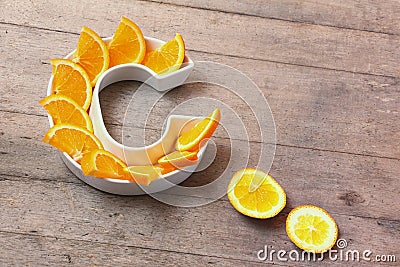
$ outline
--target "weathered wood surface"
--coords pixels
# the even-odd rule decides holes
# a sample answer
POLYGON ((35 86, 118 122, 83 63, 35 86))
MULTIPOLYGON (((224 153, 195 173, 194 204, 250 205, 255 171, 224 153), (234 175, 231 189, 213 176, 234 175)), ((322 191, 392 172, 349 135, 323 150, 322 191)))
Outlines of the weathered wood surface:
POLYGON ((172 251, 168 251, 163 249, 146 249, 139 245, 137 246, 113 244, 70 238, 50 237, 41 235, 32 230, 30 234, 16 235, 13 233, 2 232, 0 235, 2 242, 6 243, 8 251, 13 252, 13 258, 0 258, 0 263, 3 267, 12 265, 19 266, 92 266, 143 266, 148 265, 150 261, 154 267, 156 265, 163 266, 175 266, 174 263, 178 262, 183 266, 195 265, 208 266, 206 265, 219 266, 264 266, 264 263, 251 262, 208 256, 195 253, 191 254, 172 251), (21 248, 21 244, 26 244, 22 247, 21 248))
MULTIPOLYGON (((398 78, 382 77, 333 71, 225 56, 191 52, 193 58, 199 60, 210 60, 230 65, 244 72, 256 83, 267 97, 275 118, 279 144, 325 150, 393 158, 400 159, 400 151, 393 149, 393 143, 400 142, 400 125, 392 122, 400 119, 398 88, 398 78)), ((72 50, 78 36, 74 35, 0 24, 2 40, 9 49, 0 54, 6 60, 0 63, 0 72, 3 77, 8 77, 1 88, 0 110, 40 115, 45 115, 44 111, 37 103, 45 94, 49 76, 51 71, 47 63, 52 56, 60 57, 72 50), (27 53, 26 57, 14 59, 14 55, 27 53), (21 75, 26 78, 25 82, 21 82, 21 75), (27 63, 30 68, 19 66, 27 63), (23 98, 19 97, 22 90, 24 93, 23 98), (10 72, 10 67, 16 71, 10 72)), ((102 99, 103 107, 110 116, 105 118, 107 122, 121 123, 125 105, 129 104, 133 91, 138 85, 132 82, 120 87, 114 85, 109 91, 105 91, 102 99), (123 107, 111 108, 109 97, 113 91, 123 107)), ((155 115, 163 114, 180 102, 190 97, 210 94, 210 90, 201 85, 185 86, 186 94, 180 89, 178 101, 173 98, 178 92, 172 92, 162 107, 154 109, 155 115)), ((237 100, 229 98, 223 89, 212 87, 218 91, 214 94, 237 106, 241 114, 251 120, 249 110, 237 105, 237 100)), ((165 115, 158 117, 153 115, 150 127, 157 129, 165 115)), ((254 128, 248 130, 253 140, 258 141, 254 128)))
MULTIPOLYGON (((283 213, 268 221, 250 219, 235 212, 227 201, 217 201, 210 205, 197 208, 178 208, 161 204, 148 196, 134 197, 122 197, 99 193, 95 190, 75 183, 36 181, 32 183, 28 182, 5 180, 1 182, 2 205, 5 209, 2 213, 2 231, 8 233, 60 238, 69 240, 90 241, 101 246, 108 243, 111 248, 119 246, 137 247, 165 251, 173 251, 189 255, 202 255, 253 262, 257 262, 256 252, 266 244, 275 247, 283 248, 287 250, 294 249, 283 230, 287 214, 283 213), (42 205, 31 205, 32 201, 42 205), (51 203, 58 203, 56 207, 51 203)), ((348 238, 350 246, 361 250, 372 247, 375 253, 398 253, 398 248, 390 246, 390 241, 398 232, 395 225, 378 219, 362 218, 356 216, 333 214, 339 225, 345 225, 341 230, 341 235, 348 238), (363 229, 371 229, 368 234, 363 233, 363 229)), ((92 254, 89 245, 87 253, 92 254)), ((111 250, 106 250, 108 256, 111 250)))
POLYGON ((1 14, 2 22, 66 32, 79 33, 83 24, 92 28, 102 36, 111 36, 122 14, 129 16, 141 27, 145 35, 156 36, 161 39, 168 40, 177 32, 181 33, 185 38, 187 47, 192 50, 204 52, 293 64, 311 66, 324 68, 398 77, 398 65, 400 55, 396 52, 400 43, 400 36, 319 26, 319 25, 302 24, 259 17, 251 17, 176 6, 161 5, 157 3, 124 1, 117 4, 112 1, 73 1, 52 3, 45 1, 26 1, 6 2, 1 14), (189 23, 195 19, 196 23, 189 23))
MULTIPOLYGON (((399 261, 400 211, 399 191, 400 155, 398 147, 400 140, 400 98, 398 66, 400 38, 398 34, 398 1, 339 1, 267 1, 238 2, 169 0, 170 4, 141 1, 81 1, 59 2, 2 0, 0 12, 0 137, 0 253, 0 265, 10 266, 119 265, 209 265, 228 266, 266 264, 257 261, 256 252, 266 244, 275 249, 294 249, 284 230, 285 215, 295 206, 308 203, 322 206, 329 211, 338 223, 341 237, 349 241, 349 249, 370 249, 376 254, 396 254, 399 261), (148 197, 120 197, 102 193, 83 184, 64 166, 55 150, 40 141, 48 126, 46 114, 36 102, 44 96, 50 72, 49 57, 62 57, 74 48, 81 25, 88 25, 104 36, 111 35, 121 15, 126 15, 136 21, 147 35, 168 39, 177 31, 183 34, 191 56, 196 60, 210 60, 234 66, 255 81, 267 98, 273 113, 277 129, 277 149, 271 173, 284 187, 288 196, 288 205, 278 217, 264 221, 247 218, 233 211, 226 197, 206 206, 188 209, 168 206, 148 197), (331 12, 333 4, 336 12, 331 12)), ((185 86, 178 91, 169 93, 153 110, 146 135, 151 142, 158 138, 165 115, 179 103, 195 96, 212 96, 232 106, 248 122, 252 153, 249 160, 249 166, 257 165, 259 147, 270 149, 270 145, 261 143, 250 112, 240 101, 218 87, 198 84, 185 86)), ((107 127, 112 135, 120 141, 124 110, 138 84, 133 82, 114 84, 100 95, 107 127)), ((230 148, 226 133, 219 131, 215 135, 218 153, 213 165, 202 173, 197 173, 182 184, 188 186, 198 186, 214 180, 224 169, 229 160, 230 148)), ((143 125, 139 123, 132 128, 131 140, 136 141, 143 125)), ((324 261, 326 265, 336 265, 344 262, 324 261)), ((294 263, 274 261, 279 265, 294 265, 294 263)), ((175 196, 181 198, 189 198, 198 196, 175 196)), ((195 104, 192 110, 200 112, 195 104)), ((311 263, 298 263, 307 266, 311 263)))
POLYGON ((400 2, 396 0, 383 1, 365 0, 343 0, 339 1, 323 0, 304 0, 300 1, 294 0, 271 0, 267 1, 259 0, 242 0, 224 1, 202 0, 197 1, 183 0, 151 0, 154 2, 167 3, 180 6, 187 6, 209 10, 213 10, 238 14, 243 14, 253 16, 304 23, 308 23, 342 28, 376 32, 380 33, 395 34, 400 34, 400 18, 396 15, 400 10, 400 2))
MULTIPOLYGON (((305 149, 292 147, 278 146, 273 166, 272 173, 284 186, 294 206, 304 203, 311 202, 316 198, 322 205, 339 214, 358 215, 363 217, 382 218, 399 220, 400 209, 399 205, 392 205, 392 200, 397 198, 398 190, 395 186, 398 182, 398 160, 373 157, 368 157, 305 149), (365 181, 370 181, 369 186, 362 187, 358 186, 365 181), (334 186, 335 194, 331 193, 334 186), (317 164, 318 168, 313 167, 317 164)), ((9 128, 3 127, 2 144, 0 158, 3 163, 2 175, 8 175, 12 173, 18 177, 8 179, 18 179, 22 177, 29 181, 39 179, 55 181, 64 181, 69 183, 80 182, 71 174, 66 171, 54 149, 40 141, 43 134, 41 129, 34 129, 36 125, 46 124, 46 119, 41 117, 22 114, 12 114, 13 118, 7 113, 1 112, 1 121, 8 121, 9 128), (12 134, 21 120, 27 121, 26 126, 20 126, 19 134, 12 134), (43 162, 29 161, 29 158, 43 157, 43 162), (20 162, 25 162, 25 164, 14 164, 9 158, 14 158, 20 162), (27 148, 25 153, 20 152, 25 148, 27 148)), ((225 139, 217 138, 218 152, 216 160, 217 164, 203 173, 196 173, 186 182, 186 186, 195 186, 203 183, 205 178, 208 183, 217 177, 223 171, 230 157, 229 142, 225 139)), ((257 165, 259 143, 252 143, 252 149, 257 152, 250 154, 249 166, 257 165)), ((120 131, 118 126, 109 127, 111 134, 119 141, 120 131)), ((152 131, 156 137, 158 132, 152 131)), ((139 138, 139 136, 132 136, 132 138, 139 138)))

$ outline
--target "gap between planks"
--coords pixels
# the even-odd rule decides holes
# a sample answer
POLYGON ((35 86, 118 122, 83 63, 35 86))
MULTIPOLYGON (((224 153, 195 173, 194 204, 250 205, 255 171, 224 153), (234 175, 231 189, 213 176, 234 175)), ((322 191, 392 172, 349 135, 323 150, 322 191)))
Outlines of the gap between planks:
POLYGON ((295 23, 306 25, 313 25, 326 27, 331 28, 349 30, 381 34, 391 36, 395 36, 400 34, 391 33, 380 31, 371 30, 354 28, 350 27, 336 25, 332 25, 321 23, 315 23, 308 21, 294 20, 275 17, 269 16, 264 16, 260 15, 234 11, 229 11, 218 8, 212 8, 196 6, 187 5, 159 0, 141 0, 138 2, 145 2, 156 3, 165 5, 195 9, 207 11, 217 12, 225 14, 232 14, 250 17, 260 18, 273 20, 280 21, 295 23))
MULTIPOLYGON (((308 147, 292 145, 285 144, 279 143, 275 143, 276 146, 287 147, 299 149, 303 149, 307 150, 325 152, 332 153, 336 153, 350 155, 365 157, 369 157, 382 159, 395 160, 400 161, 400 158, 391 157, 385 156, 374 155, 358 153, 350 152, 335 150, 324 149, 313 147, 308 147)), ((24 112, 16 111, 4 110, 0 109, 0 112, 18 114, 30 116, 45 117, 47 118, 47 116, 38 114, 24 112)), ((254 140, 250 140, 249 143, 260 144, 268 144, 273 145, 272 143, 256 141, 254 140)), ((217 137, 220 139, 240 141, 244 141, 244 140, 233 138, 221 137, 217 137)), ((109 122, 105 124, 108 126, 122 126, 122 125, 115 123, 111 123, 109 122)), ((158 129, 150 127, 147 127, 148 130, 152 130, 156 131, 160 129, 158 129)), ((143 129, 140 127, 134 126, 130 126, 134 129, 143 129)))
MULTIPOLYGON (((400 220, 383 217, 374 217, 362 215, 353 215, 332 211, 331 214, 340 216, 356 218, 374 220, 380 220, 391 223, 395 223, 400 225, 400 220)), ((77 178, 75 182, 65 181, 57 181, 50 179, 46 179, 39 177, 32 177, 35 178, 29 181, 33 180, 39 182, 43 182, 53 184, 57 184, 61 183, 64 184, 79 185, 83 184, 85 186, 92 187, 83 182, 77 178)), ((17 175, 0 173, 0 181, 17 181, 12 178, 21 178, 22 176, 17 175)), ((163 195, 167 195, 181 197, 187 197, 201 199, 212 199, 201 196, 190 195, 176 194, 170 194, 161 192, 157 194, 163 195)), ((228 203, 230 201, 226 198, 222 197, 214 201, 220 201, 228 203)), ((102 191, 94 188, 98 192, 102 194, 113 195, 113 194, 102 191)), ((290 214, 286 211, 282 211, 278 214, 283 215, 287 215, 290 214)), ((25 182, 25 180, 17 180, 20 182, 25 182)), ((1 233, 5 231, 0 230, 1 233)), ((146 196, 144 195, 138 195, 141 196, 146 196)), ((132 197, 131 195, 127 197, 132 197)), ((124 197, 126 196, 121 196, 124 197)))
MULTIPOLYGON (((55 239, 58 241, 71 241, 88 244, 92 244, 94 243, 100 245, 111 246, 119 248, 133 248, 147 250, 152 251, 156 251, 168 253, 173 253, 183 255, 214 258, 224 260, 234 261, 242 263, 249 263, 262 265, 264 266, 263 262, 257 261, 256 260, 252 261, 245 260, 241 259, 228 257, 224 257, 217 255, 210 255, 198 253, 178 251, 176 250, 165 249, 148 247, 135 245, 126 245, 114 243, 104 242, 89 240, 62 237, 36 234, 27 232, 20 232, 8 231, 0 230, 0 233, 14 235, 32 237, 38 237, 51 239, 55 239)), ((286 265, 281 262, 273 262, 274 265, 283 266, 292 266, 290 265, 286 265)))
MULTIPOLYGON (((265 59, 257 57, 250 57, 235 55, 219 53, 215 53, 201 50, 189 49, 185 49, 189 52, 195 52, 213 55, 221 56, 225 56, 235 58, 246 59, 279 64, 292 66, 305 67, 315 69, 325 70, 339 72, 348 73, 356 75, 358 74, 362 75, 366 75, 374 77, 393 78, 400 78, 400 76, 394 76, 382 74, 356 71, 352 71, 348 70, 324 67, 320 66, 306 65, 304 64, 292 63, 284 61, 280 61, 265 59)), ((4 22, 0 22, 0 25, 7 25, 31 29, 41 30, 50 32, 54 32, 66 34, 70 34, 78 36, 81 34, 77 32, 66 31, 35 26, 18 24, 14 23, 4 22)), ((43 64, 49 65, 51 63, 42 61, 42 65, 43 64)), ((100 36, 103 38, 106 36, 100 36)), ((314 25, 313 23, 309 25, 314 25)))

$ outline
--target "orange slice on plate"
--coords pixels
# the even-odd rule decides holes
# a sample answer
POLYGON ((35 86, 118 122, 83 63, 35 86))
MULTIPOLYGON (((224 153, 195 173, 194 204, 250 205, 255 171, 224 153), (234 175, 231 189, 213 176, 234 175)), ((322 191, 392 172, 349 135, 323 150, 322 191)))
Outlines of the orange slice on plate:
POLYGON ((110 68, 116 65, 127 63, 141 63, 146 53, 146 43, 143 35, 139 27, 133 22, 127 18, 123 16, 120 23, 115 32, 112 39, 108 45, 108 47, 110 58, 110 62, 109 66, 110 68))
POLYGON ((43 139, 44 142, 48 143, 53 146, 72 157, 75 161, 79 162, 85 154, 95 149, 104 149, 101 143, 95 135, 84 128, 71 124, 57 124, 50 129, 46 134, 43 139))
POLYGON ((289 214, 286 221, 286 231, 288 236, 295 245, 301 249, 309 252, 320 253, 324 252, 330 249, 335 245, 338 235, 338 228, 336 223, 332 217, 322 208, 310 205, 305 205, 294 208, 289 214))
POLYGON ((130 166, 126 168, 125 167, 125 172, 129 175, 131 176, 131 180, 136 183, 148 186, 151 182, 159 178, 164 174, 171 171, 158 166, 149 165, 147 166, 130 166))
POLYGON ((75 51, 72 60, 76 63, 83 67, 87 73, 89 77, 92 87, 95 86, 98 79, 101 74, 108 69, 109 65, 109 54, 107 46, 104 42, 99 35, 89 28, 84 26, 81 31, 76 50, 75 51))
POLYGON ((158 74, 162 74, 164 75, 170 73, 179 69, 184 59, 185 55, 185 45, 181 35, 180 34, 176 34, 175 38, 169 41, 155 50, 147 52, 142 64, 148 67, 158 74))
POLYGON ((286 206, 286 193, 276 180, 266 173, 260 170, 247 168, 239 171, 235 173, 228 187, 228 197, 230 202, 235 209, 241 213, 250 217, 262 219, 270 218, 275 216, 286 206))
POLYGON ((43 106, 51 117, 52 117, 54 124, 69 123, 77 126, 86 128, 89 131, 93 133, 93 128, 92 123, 89 116, 86 111, 73 100, 69 97, 59 94, 51 95, 39 101, 39 104, 43 106))
POLYGON ((92 96, 92 88, 89 77, 84 69, 79 65, 75 63, 70 60, 64 59, 51 59, 50 62, 52 66, 52 73, 53 77, 52 84, 52 93, 59 95, 64 95, 72 99, 80 106, 86 111, 89 107, 91 102, 92 96))
POLYGON ((128 179, 124 170, 127 166, 123 161, 111 153, 102 149, 96 149, 84 155, 81 161, 81 167, 84 175, 89 175, 94 177, 103 178, 128 179))
POLYGON ((221 117, 220 110, 217 108, 206 118, 197 123, 195 126, 188 131, 182 134, 178 139, 176 145, 176 149, 180 151, 199 151, 200 147, 202 141, 210 138, 218 126, 221 117))
POLYGON ((158 160, 158 163, 163 167, 167 169, 181 169, 188 166, 196 164, 198 162, 197 151, 193 152, 185 151, 175 151, 162 157, 158 160))

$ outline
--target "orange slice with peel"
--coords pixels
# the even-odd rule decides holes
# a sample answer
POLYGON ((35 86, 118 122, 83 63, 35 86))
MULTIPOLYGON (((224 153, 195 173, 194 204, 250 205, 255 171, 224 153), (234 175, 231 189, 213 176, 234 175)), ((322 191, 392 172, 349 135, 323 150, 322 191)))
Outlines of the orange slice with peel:
POLYGON ((206 118, 197 123, 194 127, 180 136, 177 141, 176 145, 176 149, 180 151, 199 151, 200 147, 202 141, 210 138, 218 126, 221 117, 220 110, 217 108, 206 118))
POLYGON ((85 128, 89 131, 93 133, 93 128, 91 120, 87 112, 72 99, 64 95, 57 94, 55 95, 51 95, 39 101, 39 104, 43 106, 51 117, 52 117, 54 124, 68 123, 85 128))
POLYGON ((92 88, 89 77, 84 69, 79 65, 67 59, 51 59, 50 62, 52 66, 52 73, 53 77, 52 84, 52 93, 59 95, 64 95, 72 99, 80 106, 86 111, 89 107, 91 102, 92 96, 92 88))
POLYGON ((241 213, 250 217, 262 219, 274 217, 286 206, 286 193, 276 180, 274 179, 268 174, 260 170, 247 168, 239 171, 235 173, 228 187, 228 197, 230 202, 235 209, 241 213))
POLYGON ((79 162, 85 154, 95 149, 104 149, 101 143, 95 135, 84 128, 71 124, 62 123, 64 124, 58 124, 52 127, 46 134, 43 139, 44 142, 48 143, 53 146, 72 157, 75 161, 79 162))
POLYGON ((109 66, 110 68, 116 65, 127 63, 141 63, 146 53, 146 45, 144 37, 139 27, 133 22, 127 18, 123 16, 120 23, 115 32, 112 39, 108 45, 109 54, 110 58, 110 62, 109 66))
POLYGON ((188 166, 196 164, 198 162, 197 151, 192 152, 186 151, 175 151, 173 152, 168 154, 162 157, 158 160, 158 163, 163 167, 167 169, 181 169, 188 166))
POLYGON ((166 74, 170 73, 179 69, 184 59, 185 55, 185 45, 181 35, 177 33, 174 39, 169 41, 155 50, 147 52, 143 61, 142 64, 148 67, 158 74, 166 74))
POLYGON ((323 209, 319 207, 310 205, 305 205, 303 206, 299 206, 293 209, 289 214, 286 221, 286 231, 288 236, 296 246, 308 252, 321 253, 330 249, 335 245, 338 235, 338 228, 336 223, 332 217, 323 209))
POLYGON ((149 166, 128 166, 125 170, 126 173, 131 176, 131 180, 136 183, 148 186, 151 182, 157 179, 164 174, 170 171, 161 167, 152 165, 147 165, 149 166))
POLYGON ((95 85, 99 77, 102 73, 108 69, 109 65, 109 54, 107 46, 104 42, 99 35, 89 28, 84 26, 81 31, 76 50, 75 51, 72 60, 76 63, 83 67, 87 73, 89 77, 92 87, 95 85))
POLYGON ((87 175, 99 178, 129 179, 124 170, 127 166, 123 161, 111 153, 105 150, 101 149, 95 149, 90 152, 84 155, 81 161, 81 167, 84 175, 87 175))

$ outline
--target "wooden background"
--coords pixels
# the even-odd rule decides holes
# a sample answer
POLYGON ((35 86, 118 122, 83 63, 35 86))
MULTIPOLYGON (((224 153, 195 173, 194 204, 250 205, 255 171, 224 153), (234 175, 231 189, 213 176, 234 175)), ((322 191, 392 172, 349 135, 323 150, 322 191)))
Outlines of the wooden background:
MULTIPOLYGON (((259 262, 255 253, 266 245, 271 249, 296 249, 286 235, 284 226, 287 214, 295 206, 310 203, 321 206, 331 213, 338 224, 341 238, 347 239, 349 249, 372 249, 373 255, 382 254, 395 255, 400 262, 400 91, 399 87, 400 37, 400 1, 351 0, 333 1, 329 0, 215 1, 208 0, 122 1, 85 1, 0 0, 0 225, 0 266, 14 266, 118 266, 171 265, 260 266, 270 262, 259 262), (74 49, 81 27, 89 26, 102 36, 111 36, 122 14, 138 23, 145 35, 168 40, 177 32, 183 35, 189 53, 194 60, 209 60, 230 65, 247 74, 260 88, 267 98, 274 116, 277 130, 277 147, 271 173, 285 188, 288 198, 287 207, 276 218, 265 220, 250 219, 236 212, 225 197, 211 204, 196 208, 181 208, 165 205, 148 196, 123 197, 102 193, 81 182, 64 165, 55 149, 40 141, 49 127, 45 112, 37 103, 44 96, 51 71, 48 59, 63 56, 74 49)), ((119 139, 123 113, 132 93, 138 84, 122 81, 100 95, 108 129, 115 138, 119 139)), ((193 96, 209 96, 224 99, 223 91, 200 85, 183 87, 183 95, 171 93, 162 104, 155 108, 148 130, 150 141, 159 138, 161 117, 178 103, 193 96)), ((219 152, 215 163, 203 173, 194 175, 183 184, 190 186, 208 183, 225 167, 229 157, 229 141, 220 130, 214 137, 219 152)), ((256 164, 257 150, 261 146, 255 129, 250 128, 252 152, 249 165, 256 164)), ((252 119, 249 111, 234 100, 230 102, 244 118, 252 119)), ((325 260, 324 265, 347 264, 343 262, 325 260)), ((294 262, 280 262, 275 259, 277 265, 294 265, 294 262)), ((306 266, 318 263, 301 262, 296 264, 306 266)), ((373 265, 363 261, 356 265, 373 265)))

